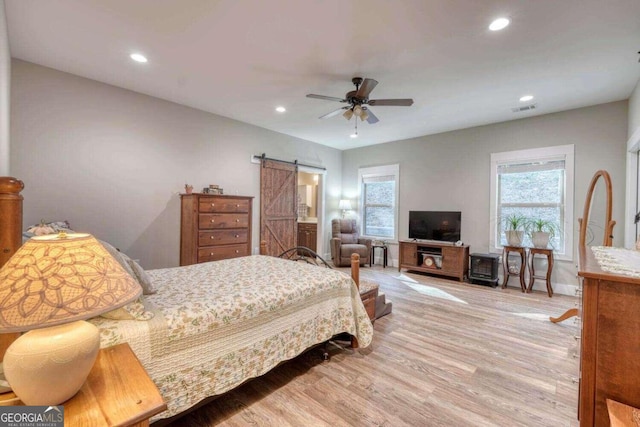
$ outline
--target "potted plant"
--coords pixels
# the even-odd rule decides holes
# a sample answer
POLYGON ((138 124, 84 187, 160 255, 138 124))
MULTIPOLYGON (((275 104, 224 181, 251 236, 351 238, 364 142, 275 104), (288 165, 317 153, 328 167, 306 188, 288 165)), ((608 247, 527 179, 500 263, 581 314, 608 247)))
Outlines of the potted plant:
POLYGON ((554 237, 558 229, 557 225, 553 222, 539 218, 530 220, 527 225, 527 231, 535 248, 547 248, 550 240, 554 237))
POLYGON ((525 216, 518 214, 513 214, 504 218, 505 230, 505 234, 509 246, 514 246, 518 247, 522 245, 524 234, 525 229, 527 224, 527 219, 525 216))

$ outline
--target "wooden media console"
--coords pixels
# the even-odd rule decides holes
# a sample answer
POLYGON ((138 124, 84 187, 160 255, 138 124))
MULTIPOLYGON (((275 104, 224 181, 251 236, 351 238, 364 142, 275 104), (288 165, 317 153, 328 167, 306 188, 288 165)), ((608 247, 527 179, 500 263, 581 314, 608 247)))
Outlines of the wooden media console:
POLYGON ((399 270, 404 269, 424 272, 436 275, 454 277, 462 281, 468 276, 469 266, 469 245, 456 246, 452 244, 433 242, 422 242, 410 240, 399 241, 399 270))

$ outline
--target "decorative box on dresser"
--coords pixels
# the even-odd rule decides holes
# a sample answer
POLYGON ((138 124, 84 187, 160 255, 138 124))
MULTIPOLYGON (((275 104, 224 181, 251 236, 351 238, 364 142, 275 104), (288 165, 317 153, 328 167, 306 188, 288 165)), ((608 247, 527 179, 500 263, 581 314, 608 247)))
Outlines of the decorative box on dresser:
POLYGON ((214 195, 198 193, 181 194, 181 237, 180 266, 251 255, 252 197, 244 196, 220 195, 214 195))
POLYGON ((580 426, 609 426, 609 420, 606 400, 611 399, 635 407, 640 407, 640 278, 603 271, 600 267, 591 248, 582 246, 580 250, 580 264, 578 273, 581 284, 581 303, 580 314, 581 324, 579 414, 580 426))

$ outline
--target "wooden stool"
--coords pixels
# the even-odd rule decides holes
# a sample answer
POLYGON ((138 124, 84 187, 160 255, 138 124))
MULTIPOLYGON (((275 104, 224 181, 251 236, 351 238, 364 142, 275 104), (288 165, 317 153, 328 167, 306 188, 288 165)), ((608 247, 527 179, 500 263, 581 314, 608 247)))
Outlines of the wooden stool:
POLYGON ((553 267, 554 262, 553 249, 539 248, 530 248, 529 251, 528 262, 530 273, 530 279, 527 291, 531 293, 535 279, 545 279, 546 281, 547 292, 549 297, 553 297, 553 291, 551 283, 551 275, 553 267), (534 259, 536 254, 543 255, 547 257, 548 266, 547 267, 546 275, 542 276, 536 276, 534 269, 534 259))
POLYGON ((526 248, 522 247, 510 246, 503 246, 503 257, 504 279, 502 286, 502 288, 506 288, 508 280, 512 276, 519 276, 520 283, 522 292, 526 292, 526 285, 524 279, 524 275, 526 267, 526 248), (521 264, 518 273, 510 272, 508 268, 508 258, 510 252, 514 252, 520 254, 521 260, 521 264))

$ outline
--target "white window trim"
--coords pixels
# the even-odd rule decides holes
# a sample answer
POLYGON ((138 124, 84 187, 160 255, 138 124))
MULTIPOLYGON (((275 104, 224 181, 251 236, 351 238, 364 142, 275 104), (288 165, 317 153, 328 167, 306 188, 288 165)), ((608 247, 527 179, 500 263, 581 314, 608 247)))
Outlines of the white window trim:
POLYGON ((492 252, 501 253, 503 248, 496 239, 496 231, 500 224, 496 224, 497 201, 497 169, 499 164, 517 162, 557 160, 561 159, 565 161, 566 191, 565 197, 564 228, 565 254, 555 256, 559 260, 572 261, 574 257, 573 250, 574 218, 574 144, 531 149, 497 153, 491 153, 490 200, 490 247, 492 252))
POLYGON ((393 175, 395 176, 395 194, 394 217, 394 234, 392 243, 398 243, 399 197, 399 181, 400 177, 399 170, 399 164, 392 164, 370 167, 358 168, 358 190, 359 194, 358 201, 360 229, 362 237, 365 237, 375 239, 379 239, 379 236, 370 236, 364 235, 364 220, 363 216, 364 212, 364 195, 362 191, 363 181, 366 178, 393 175))

